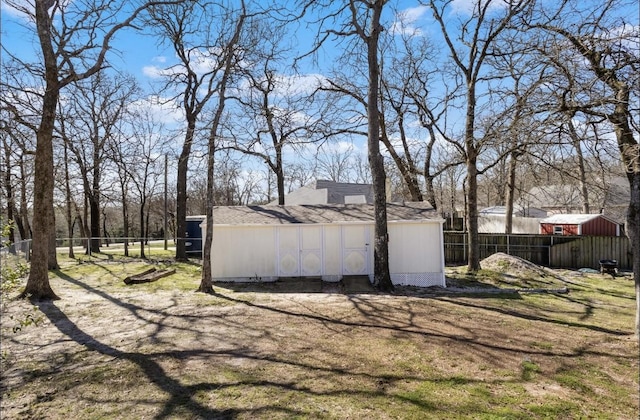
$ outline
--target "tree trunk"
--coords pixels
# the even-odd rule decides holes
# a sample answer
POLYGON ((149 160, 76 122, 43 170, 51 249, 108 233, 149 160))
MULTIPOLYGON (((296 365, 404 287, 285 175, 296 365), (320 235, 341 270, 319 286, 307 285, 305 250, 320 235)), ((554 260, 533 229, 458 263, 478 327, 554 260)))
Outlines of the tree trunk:
POLYGON ((477 196, 477 168, 475 158, 468 158, 467 163, 467 190, 466 211, 468 238, 468 272, 473 273, 477 272, 480 268, 478 221, 477 196))
POLYGON ((275 172, 277 184, 278 202, 280 206, 285 204, 285 180, 283 167, 282 148, 277 146, 276 157, 276 170, 275 172))
MULTIPOLYGON (((51 225, 52 223, 49 240, 49 246, 48 253, 49 251, 48 266, 48 270, 56 270, 60 268, 57 259, 57 252, 56 231, 55 216, 52 216, 51 225)), ((53 204, 51 206, 50 214, 54 215, 53 204)))
POLYGON ((122 198, 122 208, 123 226, 124 256, 127 257, 129 256, 129 229, 128 212, 128 208, 126 196, 126 191, 124 191, 122 198))
POLYGON ((27 200, 27 176, 25 172, 24 163, 24 159, 21 155, 20 160, 21 185, 20 208, 20 218, 22 222, 21 224, 23 228, 21 232, 21 238, 24 240, 32 238, 32 229, 29 220, 27 200))
POLYGON ((510 156, 511 158, 509 164, 507 183, 506 194, 506 198, 505 231, 506 234, 511 234, 513 229, 513 215, 515 196, 515 185, 516 179, 517 159, 518 155, 516 152, 512 152, 510 156))
POLYGON ((13 189, 11 185, 11 178, 10 171, 7 169, 5 179, 6 184, 7 206, 7 222, 11 223, 8 230, 8 240, 10 244, 15 243, 15 239, 14 214, 14 204, 13 189))
POLYGON ((635 172, 629 175, 631 190, 631 199, 627 214, 626 231, 630 241, 632 251, 633 273, 635 287, 636 303, 636 308, 635 329, 636 335, 640 336, 640 172, 637 167, 635 172))
POLYGON ((429 174, 426 174, 429 176, 425 176, 425 200, 432 206, 434 210, 438 210, 435 188, 434 187, 434 177, 429 174))
POLYGON ((89 255, 91 254, 91 249, 89 245, 89 240, 91 235, 89 226, 88 222, 89 216, 89 200, 87 194, 85 194, 84 197, 83 215, 82 220, 82 224, 84 231, 83 237, 86 238, 84 245, 86 250, 86 254, 89 255))
MULTIPOLYGON (((92 190, 89 196, 90 214, 90 219, 91 245, 91 253, 100 253, 100 239, 101 235, 100 222, 100 178, 98 169, 94 168, 92 190)), ((99 157, 94 157, 94 164, 97 168, 99 160, 99 157)))
POLYGON ((613 125, 622 159, 630 186, 630 203, 627 211, 626 232, 629 239, 632 251, 633 271, 636 299, 636 310, 635 329, 636 335, 640 336, 640 145, 634 137, 629 122, 631 118, 629 108, 629 89, 625 84, 618 82, 616 93, 616 104, 615 111, 609 116, 609 120, 613 125))
MULTIPOLYGON (((381 127, 381 135, 380 140, 382 141, 397 167, 408 190, 412 201, 417 202, 423 201, 423 198, 416 175, 417 171, 410 157, 406 153, 405 156, 406 161, 396 152, 388 137, 385 129, 381 127)), ((381 120, 383 117, 381 114, 380 116, 381 120)))
POLYGON ((378 43, 381 30, 380 18, 385 1, 377 0, 371 7, 373 15, 371 19, 370 35, 365 39, 367 46, 368 76, 367 110, 368 122, 368 159, 371 170, 374 198, 375 227, 374 232, 374 286, 383 291, 390 291, 394 289, 389 270, 389 262, 386 199, 386 177, 383 158, 380 152, 380 121, 378 108, 380 69, 378 59, 378 43))
POLYGON ((574 125, 570 118, 569 119, 568 124, 570 137, 573 145, 576 151, 576 155, 578 160, 578 164, 580 187, 583 214, 590 214, 589 197, 587 185, 585 165, 585 161, 582 150, 580 138, 577 133, 574 125))
POLYGON ((181 154, 178 160, 176 194, 177 192, 176 207, 176 261, 187 261, 186 248, 186 226, 187 186, 188 164, 195 131, 195 118, 188 119, 188 126, 181 154))
POLYGON ((478 195, 477 172, 477 154, 474 131, 475 123, 475 105, 476 101, 475 90, 475 85, 468 81, 467 107, 465 127, 465 144, 466 156, 467 178, 467 203, 466 201, 468 240, 469 249, 468 258, 468 272, 474 273, 480 270, 479 242, 478 223, 478 195))
POLYGON ((145 247, 145 219, 144 214, 145 216, 145 205, 146 199, 143 197, 141 201, 139 213, 140 233, 141 237, 140 244, 140 258, 146 259, 145 251, 144 247, 145 247))
POLYGON ((66 140, 63 145, 64 157, 64 178, 65 184, 66 206, 66 210, 67 228, 69 241, 68 252, 68 257, 72 259, 75 258, 73 246, 73 229, 74 225, 75 217, 72 217, 72 201, 70 183, 69 169, 68 164, 68 149, 66 140))
POLYGON ((425 200, 435 209, 437 209, 437 203, 434 185, 434 177, 431 173, 433 150, 434 144, 435 146, 436 136, 435 131, 432 124, 422 124, 428 130, 430 138, 426 148, 424 164, 425 192, 425 200))
POLYGON ((211 250, 213 241, 213 222, 214 194, 214 174, 215 152, 215 138, 217 131, 217 123, 212 124, 212 132, 209 140, 207 160, 207 176, 206 199, 206 222, 205 235, 203 243, 203 253, 201 281, 197 291, 210 294, 214 294, 213 284, 211 254, 211 250))
POLYGON ((31 267, 25 288, 19 297, 35 300, 50 300, 59 299, 50 286, 48 275, 50 240, 55 231, 53 216, 53 134, 59 93, 57 64, 51 40, 51 24, 46 2, 37 1, 35 5, 35 15, 36 25, 45 64, 45 78, 46 88, 43 94, 42 112, 39 126, 36 135, 36 145, 34 175, 33 204, 33 233, 31 267))
POLYGON ((6 192, 7 218, 5 222, 10 223, 8 231, 8 240, 11 244, 15 243, 15 230, 13 221, 15 217, 14 212, 15 205, 14 200, 14 195, 12 181, 12 177, 10 168, 12 167, 11 160, 11 155, 9 146, 7 142, 3 141, 5 156, 5 169, 6 167, 4 183, 6 192))
POLYGON ((214 171, 216 144, 218 134, 218 130, 225 106, 226 96, 226 89, 234 61, 234 51, 240 37, 246 17, 246 13, 244 0, 241 1, 242 13, 237 22, 234 35, 227 46, 224 71, 219 85, 220 89, 218 96, 218 105, 211 126, 208 142, 207 167, 206 208, 206 223, 205 236, 203 244, 203 262, 201 278, 201 282, 197 291, 199 292, 214 294, 211 257, 211 251, 213 240, 213 226, 214 222, 213 218, 214 198, 214 171))
POLYGON ((102 211, 101 221, 102 223, 102 234, 105 240, 105 246, 109 246, 110 245, 109 234, 107 228, 107 224, 106 222, 107 218, 106 214, 106 210, 103 206, 102 211))

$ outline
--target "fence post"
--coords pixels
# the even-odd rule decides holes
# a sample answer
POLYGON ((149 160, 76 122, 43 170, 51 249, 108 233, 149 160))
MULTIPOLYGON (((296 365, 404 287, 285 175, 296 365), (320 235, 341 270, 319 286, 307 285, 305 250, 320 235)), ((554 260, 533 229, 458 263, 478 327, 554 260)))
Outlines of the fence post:
POLYGON ((466 261, 467 261, 467 233, 463 233, 463 260, 466 261))

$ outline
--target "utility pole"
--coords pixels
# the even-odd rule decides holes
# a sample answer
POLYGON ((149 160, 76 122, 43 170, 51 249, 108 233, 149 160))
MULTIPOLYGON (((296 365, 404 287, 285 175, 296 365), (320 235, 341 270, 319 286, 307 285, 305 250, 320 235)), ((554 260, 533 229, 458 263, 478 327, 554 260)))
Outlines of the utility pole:
POLYGON ((164 182, 164 224, 163 229, 164 235, 164 250, 168 250, 168 241, 167 236, 168 222, 167 218, 168 212, 168 203, 167 205, 168 197, 168 186, 167 188, 168 182, 168 154, 165 154, 164 182))

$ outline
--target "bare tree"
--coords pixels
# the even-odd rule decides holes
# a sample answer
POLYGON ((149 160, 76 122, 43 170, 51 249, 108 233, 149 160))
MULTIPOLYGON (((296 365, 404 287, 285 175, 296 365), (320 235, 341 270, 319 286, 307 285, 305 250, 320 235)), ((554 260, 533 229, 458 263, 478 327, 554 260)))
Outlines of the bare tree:
POLYGON ((107 144, 112 141, 120 120, 124 116, 128 103, 134 100, 138 92, 137 83, 128 75, 118 75, 112 78, 100 73, 91 78, 77 82, 74 89, 66 90, 69 96, 63 100, 60 108, 66 127, 67 145, 80 172, 85 194, 89 204, 90 235, 91 239, 86 253, 100 253, 101 231, 101 200, 104 194, 103 176, 108 162, 107 156, 108 150, 107 144))
POLYGON ((252 27, 252 31, 259 32, 262 38, 260 50, 248 58, 250 65, 245 69, 246 87, 235 96, 235 100, 238 104, 234 127, 230 131, 232 139, 227 146, 244 154, 258 159, 272 171, 275 177, 277 194, 279 204, 284 204, 287 162, 284 154, 289 150, 299 154, 304 146, 319 139, 313 133, 323 122, 323 118, 315 108, 311 93, 320 81, 284 73, 279 70, 285 68, 280 57, 286 52, 282 46, 284 32, 275 37, 269 25, 263 23, 252 27), (311 85, 307 87, 302 84, 309 81, 311 85))
POLYGON ((374 198, 375 225, 374 242, 374 284, 380 291, 389 291, 394 289, 389 270, 388 238, 386 204, 386 178, 383 159, 379 149, 380 135, 379 94, 380 66, 378 55, 379 41, 382 30, 381 19, 382 12, 387 0, 362 1, 350 0, 349 7, 351 14, 351 20, 350 25, 352 33, 356 35, 365 43, 368 69, 367 113, 368 121, 367 129, 368 137, 368 158, 371 169, 374 198))
POLYGON ((142 109, 133 111, 130 130, 130 140, 132 148, 128 154, 128 161, 123 162, 132 186, 137 194, 138 208, 138 217, 141 237, 140 246, 140 258, 146 258, 144 247, 148 236, 149 199, 156 193, 164 167, 163 161, 166 139, 162 137, 166 131, 164 126, 161 122, 156 120, 152 114, 142 109))
MULTIPOLYGON (((55 233, 53 202, 53 136, 58 101, 61 89, 76 81, 88 78, 99 72, 104 67, 107 53, 114 36, 122 29, 131 25, 134 20, 151 5, 160 3, 160 1, 144 3, 136 8, 131 8, 130 4, 112 0, 97 0, 89 4, 82 2, 61 2, 54 0, 37 0, 32 4, 9 0, 5 2, 30 17, 35 24, 40 50, 40 64, 34 66, 23 61, 24 67, 38 74, 42 79, 44 86, 36 134, 34 193, 33 242, 31 267, 26 286, 20 296, 37 300, 46 299, 59 299, 49 284, 48 271, 51 239, 55 233), (118 16, 125 16, 121 21, 118 16)), ((7 53, 16 58, 17 51, 7 53)))
POLYGON ((579 2, 569 1, 560 3, 555 10, 536 13, 528 23, 531 28, 541 30, 549 36, 544 45, 547 57, 552 56, 560 49, 566 52, 564 58, 582 66, 584 84, 572 88, 580 90, 580 95, 574 95, 567 91, 566 100, 562 105, 564 109, 600 119, 611 126, 616 138, 621 160, 630 186, 630 199, 626 221, 626 231, 630 241, 633 254, 633 266, 636 295, 636 333, 640 335, 640 148, 637 138, 640 126, 632 99, 638 100, 638 85, 640 70, 640 57, 638 53, 638 27, 631 25, 624 11, 635 8, 638 4, 621 0, 608 0, 603 2, 579 2))
POLYGON ((231 9, 225 13, 225 21, 235 21, 234 28, 230 38, 226 42, 220 58, 222 73, 217 83, 216 89, 218 96, 218 101, 209 133, 207 159, 206 221, 205 235, 203 243, 203 263, 201 280, 198 291, 205 293, 214 293, 211 260, 211 252, 213 240, 213 227, 214 221, 213 217, 214 199, 214 168, 216 148, 218 140, 220 125, 225 109, 225 104, 227 99, 226 92, 234 71, 236 71, 243 57, 241 52, 244 46, 239 45, 247 17, 247 12, 245 2, 241 0, 240 9, 235 13, 231 9))
MULTIPOLYGON (((322 0, 303 0, 298 3, 306 10, 321 11, 318 23, 318 32, 314 48, 308 55, 312 54, 322 48, 330 37, 336 37, 350 42, 350 48, 343 56, 351 54, 366 57, 361 76, 366 80, 366 98, 365 102, 367 132, 368 161, 371 172, 374 200, 374 284, 379 290, 388 291, 393 289, 389 268, 388 235, 386 205, 386 179, 383 156, 380 152, 381 131, 380 104, 380 63, 379 58, 380 36, 384 29, 381 23, 382 16, 387 0, 350 0, 342 4, 331 3, 331 7, 322 0), (358 45, 363 45, 364 49, 359 49, 358 45)), ((357 93, 359 89, 346 89, 339 84, 330 82, 330 89, 352 96, 358 101, 362 102, 363 97, 357 93)))
MULTIPOLYGON (((9 235, 7 239, 10 243, 14 243, 16 239, 15 232, 15 226, 21 222, 17 208, 16 201, 16 188, 18 184, 17 174, 14 172, 21 153, 14 140, 14 136, 18 134, 15 128, 15 123, 6 118, 3 112, 3 123, 0 127, 0 140, 2 144, 2 153, 0 157, 0 172, 2 175, 2 182, 4 199, 3 201, 6 208, 2 208, 2 212, 5 217, 1 217, 3 226, 9 222, 9 227, 8 231, 9 235)), ((21 231, 21 237, 24 238, 23 233, 21 231)))
POLYGON ((160 72, 165 81, 162 91, 171 95, 170 101, 179 102, 184 113, 186 124, 183 143, 178 160, 176 187, 177 194, 176 211, 177 238, 176 249, 176 259, 181 260, 186 259, 186 243, 187 185, 189 161, 196 136, 198 124, 211 99, 216 95, 220 87, 219 81, 224 70, 225 57, 221 55, 226 49, 227 42, 233 35, 234 28, 226 23, 225 6, 221 3, 213 2, 187 2, 165 6, 154 7, 151 11, 152 19, 150 23, 160 38, 160 42, 169 42, 178 59, 178 63, 160 72))
POLYGON ((491 55, 497 53, 493 48, 496 39, 509 29, 514 17, 524 12, 532 0, 519 0, 504 2, 489 0, 474 0, 471 13, 456 26, 448 25, 447 18, 451 5, 451 1, 431 0, 426 3, 430 8, 443 36, 456 72, 455 77, 461 77, 465 104, 463 135, 458 147, 463 153, 466 166, 467 204, 466 212, 469 248, 468 261, 468 272, 475 272, 480 269, 478 223, 478 158, 482 145, 476 121, 479 111, 479 88, 487 73, 485 63, 491 55))
POLYGON ((317 178, 324 179, 328 179, 337 182, 351 182, 352 178, 353 160, 355 152, 353 144, 339 143, 338 145, 332 144, 327 144, 318 148, 315 157, 315 173, 317 178))

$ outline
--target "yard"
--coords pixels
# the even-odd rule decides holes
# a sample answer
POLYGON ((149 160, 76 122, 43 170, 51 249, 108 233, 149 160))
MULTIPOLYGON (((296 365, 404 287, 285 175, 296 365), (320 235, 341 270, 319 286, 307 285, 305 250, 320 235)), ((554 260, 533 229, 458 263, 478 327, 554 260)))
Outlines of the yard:
POLYGON ((194 418, 275 419, 279 418, 374 419, 421 419, 425 418, 524 419, 635 419, 638 415, 638 339, 633 335, 634 295, 631 275, 609 276, 568 271, 546 271, 506 257, 486 261, 478 278, 467 278, 461 268, 447 268, 448 289, 401 288, 389 295, 312 282, 287 282, 261 286, 216 284, 216 296, 195 293, 199 280, 199 265, 157 262, 178 272, 157 282, 125 286, 123 278, 149 268, 149 262, 94 257, 90 262, 61 261, 63 268, 52 277, 52 286, 62 300, 34 305, 5 299, 2 303, 2 418, 25 419, 63 418, 182 419, 194 418), (569 293, 530 293, 542 289, 560 291, 567 287, 569 293))

